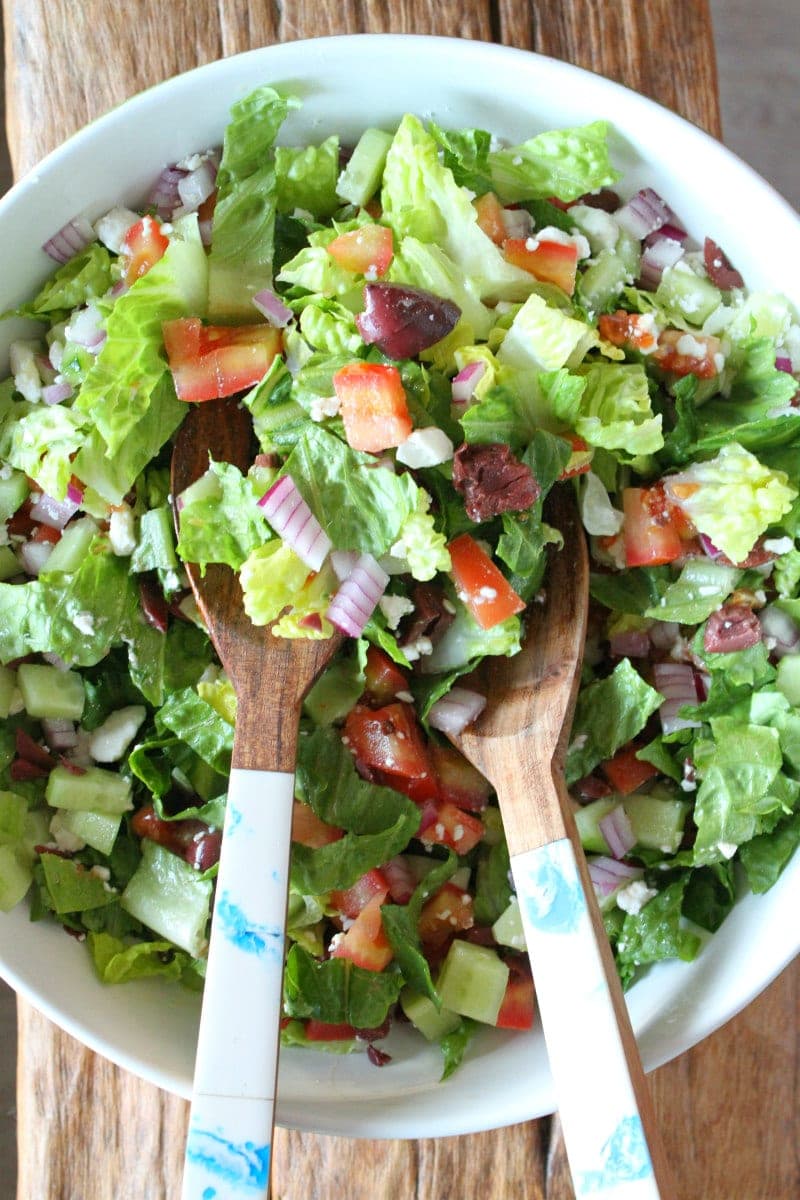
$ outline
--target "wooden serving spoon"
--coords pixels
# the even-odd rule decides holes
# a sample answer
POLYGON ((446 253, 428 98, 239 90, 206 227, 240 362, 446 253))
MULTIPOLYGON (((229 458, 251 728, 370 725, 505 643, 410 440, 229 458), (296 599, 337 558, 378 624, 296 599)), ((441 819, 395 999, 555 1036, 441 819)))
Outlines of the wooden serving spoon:
MULTIPOLYGON (((227 566, 209 566, 203 578, 195 566, 186 568, 199 609, 238 700, 230 780, 200 1026, 184 1172, 183 1200, 222 1200, 245 1193, 254 1199, 268 1196, 277 1073, 292 810, 299 717, 304 696, 340 646, 340 635, 327 640, 286 639, 273 636, 269 628, 255 627, 245 613, 238 579, 227 566)), ((193 407, 180 429, 173 452, 171 485, 174 498, 206 471, 209 457, 247 469, 251 461, 251 424, 249 414, 232 401, 214 401, 193 407)))
POLYGON ((479 676, 488 704, 474 724, 452 739, 465 756, 488 778, 497 791, 548 1052, 577 1197, 624 1197, 631 1200, 668 1200, 675 1195, 629 1017, 573 817, 564 779, 564 766, 586 634, 589 570, 585 539, 574 504, 565 488, 557 488, 550 496, 548 520, 561 531, 565 545, 549 558, 544 605, 532 605, 524 648, 515 657, 486 659, 479 676))

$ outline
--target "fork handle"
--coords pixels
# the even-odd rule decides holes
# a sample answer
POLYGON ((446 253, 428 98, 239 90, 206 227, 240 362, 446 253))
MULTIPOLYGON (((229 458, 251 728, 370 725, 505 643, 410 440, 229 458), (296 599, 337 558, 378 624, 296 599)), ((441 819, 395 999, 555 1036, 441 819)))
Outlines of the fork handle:
POLYGON ((577 855, 571 840, 567 837, 511 856, 511 865, 529 954, 576 1196, 596 1200, 666 1200, 674 1196, 637 1048, 611 954, 593 895, 583 854, 577 855))
POLYGON ((244 1194, 251 1200, 268 1197, 282 995, 286 912, 294 773, 233 769, 231 773, 201 1018, 181 1200, 235 1200, 244 1194), (263 858, 270 870, 254 870, 253 845, 265 847, 263 858))

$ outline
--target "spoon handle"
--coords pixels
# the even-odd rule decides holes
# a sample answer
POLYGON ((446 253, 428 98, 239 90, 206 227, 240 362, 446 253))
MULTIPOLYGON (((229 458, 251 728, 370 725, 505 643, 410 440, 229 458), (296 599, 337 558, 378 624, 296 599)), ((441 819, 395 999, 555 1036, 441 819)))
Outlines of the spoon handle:
POLYGON ((231 772, 195 1070, 194 1086, 184 1168, 182 1200, 233 1200, 244 1193, 253 1200, 268 1197, 282 995, 285 927, 294 773, 236 769, 231 772), (270 869, 254 870, 253 845, 264 847, 263 861, 270 869))
POLYGON ((670 1200, 675 1195, 621 988, 582 853, 568 836, 511 855, 511 864, 557 1098, 577 1200, 619 1197, 628 1200, 670 1200))

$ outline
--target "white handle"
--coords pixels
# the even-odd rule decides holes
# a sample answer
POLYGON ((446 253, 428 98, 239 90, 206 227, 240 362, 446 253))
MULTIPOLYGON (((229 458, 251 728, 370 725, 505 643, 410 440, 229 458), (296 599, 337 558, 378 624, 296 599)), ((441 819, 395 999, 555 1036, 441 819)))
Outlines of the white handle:
POLYGON ((291 773, 234 769, 231 773, 200 1026, 181 1200, 257 1200, 268 1197, 283 980, 285 926, 294 777, 291 773))
POLYGON ((577 1200, 658 1200, 659 1193, 612 1001, 573 848, 568 838, 511 857, 511 863, 539 1006, 577 1200))

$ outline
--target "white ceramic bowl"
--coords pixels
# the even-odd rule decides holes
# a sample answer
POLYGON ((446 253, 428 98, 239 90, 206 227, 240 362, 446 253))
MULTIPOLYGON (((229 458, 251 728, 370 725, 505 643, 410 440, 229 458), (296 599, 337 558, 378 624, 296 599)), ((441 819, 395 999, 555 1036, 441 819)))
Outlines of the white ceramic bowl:
MULTIPOLYGON (((302 144, 337 132, 351 143, 366 124, 390 127, 408 110, 450 127, 481 126, 517 142, 541 130, 607 117, 614 120, 613 157, 630 192, 647 183, 663 194, 697 238, 708 233, 731 254, 751 288, 770 286, 800 302, 797 263, 800 250, 800 221, 782 198, 742 162, 705 134, 652 102, 596 75, 522 51, 463 41, 413 37, 357 36, 278 45, 208 65, 153 88, 89 126, 50 156, 0 203, 3 269, 0 275, 0 312, 32 293, 52 267, 39 246, 67 220, 80 211, 95 218, 120 199, 136 207, 163 165, 220 141, 230 104, 264 81, 288 89, 304 101, 286 123, 282 140, 302 144), (764 230, 774 251, 764 253, 764 230)), ((354 1136, 416 1137, 457 1134, 521 1121, 553 1111, 553 1087, 540 1030, 521 1036, 488 1031, 475 1041, 463 1066, 449 1082, 439 1085, 439 1052, 403 1029, 392 1038, 393 1064, 379 1072, 361 1054, 343 1057, 294 1050, 281 1054, 279 1121, 290 1127, 354 1136)), ((22 907, 0 920, 0 973, 51 1019, 89 1046, 167 1090, 189 1097, 199 1008, 197 997, 176 987, 146 981, 109 988, 96 981, 86 951, 53 924, 30 924, 22 907)), ((744 896, 694 964, 671 963, 652 969, 629 993, 629 1005, 646 1067, 650 1070, 686 1050, 729 1019, 763 989, 800 949, 800 931, 793 916, 800 908, 800 857, 765 897, 744 896)), ((15 334, 13 321, 0 326, 1 351, 15 334)))

